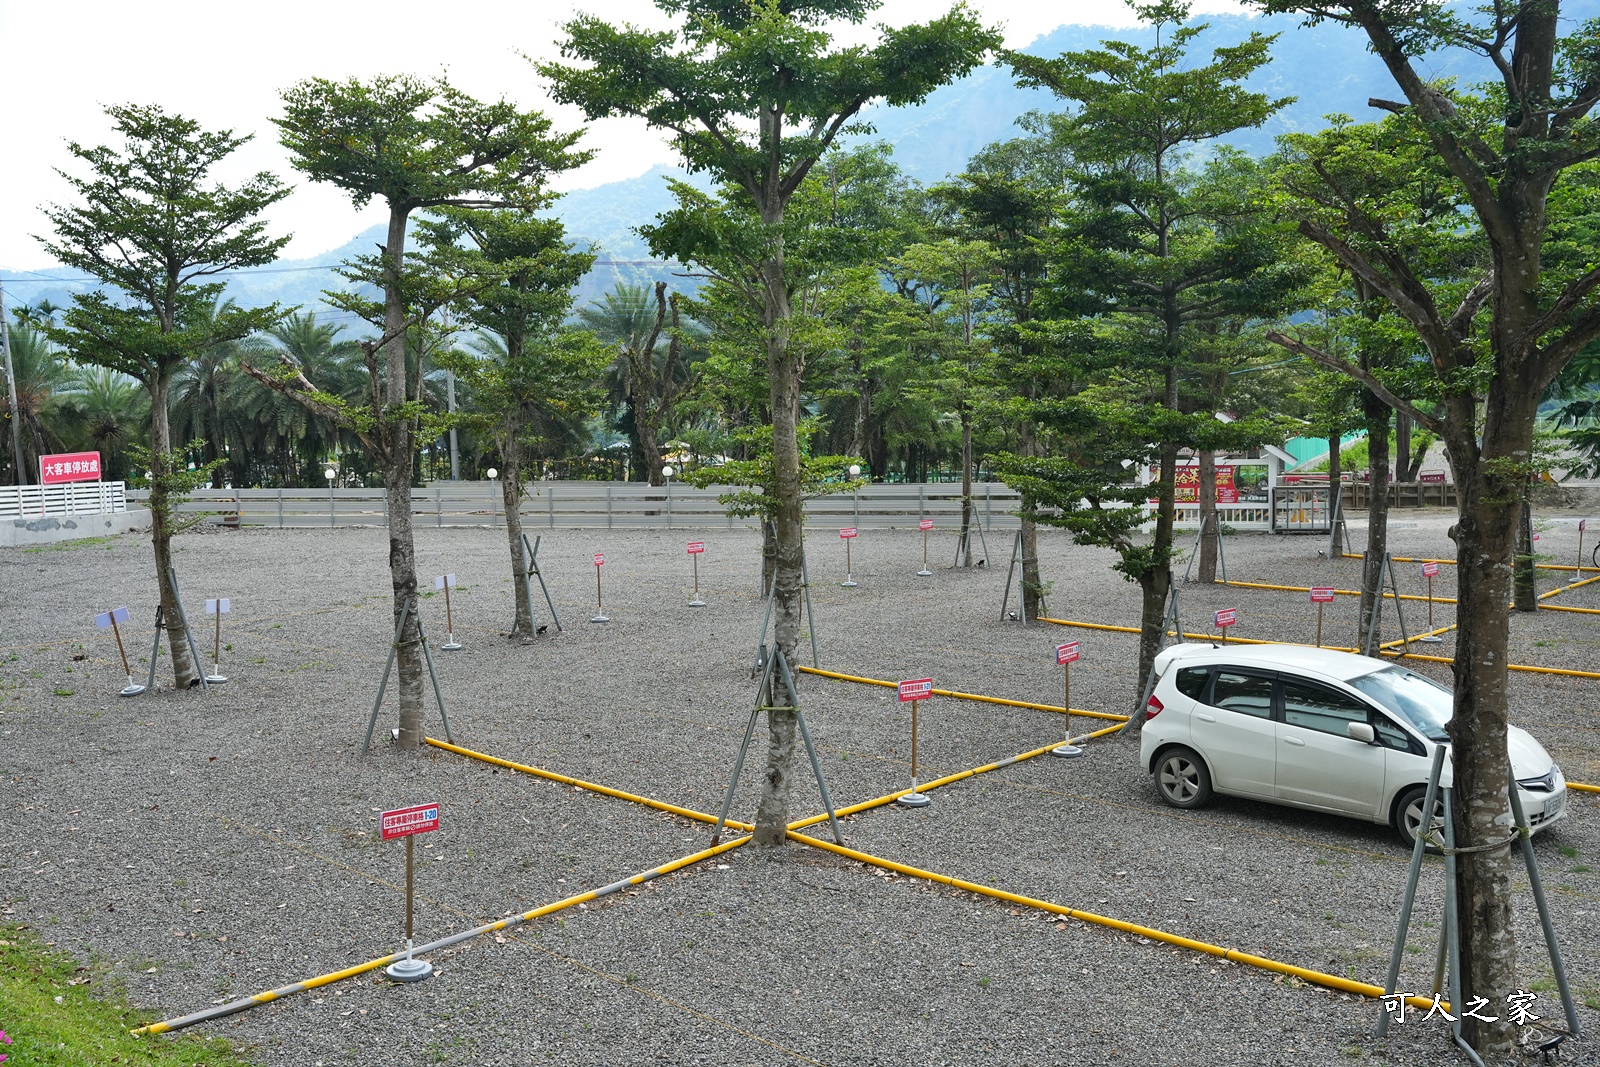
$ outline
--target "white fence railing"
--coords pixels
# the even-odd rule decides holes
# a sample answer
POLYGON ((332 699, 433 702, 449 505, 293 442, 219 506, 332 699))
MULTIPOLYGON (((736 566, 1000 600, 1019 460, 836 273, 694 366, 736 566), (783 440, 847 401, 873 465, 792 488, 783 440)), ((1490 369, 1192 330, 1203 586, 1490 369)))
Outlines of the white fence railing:
POLYGON ((125 512, 127 495, 123 481, 109 482, 81 482, 42 486, 36 485, 0 486, 0 518, 26 518, 49 515, 125 512))

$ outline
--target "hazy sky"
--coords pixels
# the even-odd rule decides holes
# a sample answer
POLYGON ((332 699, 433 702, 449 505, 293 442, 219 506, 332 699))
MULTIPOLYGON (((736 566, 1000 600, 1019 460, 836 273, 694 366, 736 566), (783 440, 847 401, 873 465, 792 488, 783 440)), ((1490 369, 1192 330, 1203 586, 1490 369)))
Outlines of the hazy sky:
MULTIPOLYGON (((298 186, 271 214, 274 232, 295 234, 284 255, 303 258, 338 246, 383 216, 375 206, 358 213, 348 198, 328 187, 306 184, 291 170, 268 119, 280 110, 279 91, 308 76, 365 78, 381 73, 436 74, 446 70, 456 85, 479 98, 505 98, 548 111, 561 129, 582 124, 576 111, 554 105, 523 55, 553 59, 559 24, 580 9, 606 13, 611 19, 660 24, 660 15, 647 0, 546 0, 538 3, 425 3, 403 0, 374 4, 288 0, 246 5, 163 0, 136 4, 93 1, 63 5, 0 0, 0 70, 7 103, 0 171, 0 266, 35 269, 51 261, 31 235, 49 233, 39 205, 71 198, 54 168, 75 169, 64 143, 105 144, 111 137, 103 105, 128 102, 154 103, 216 129, 255 134, 257 139, 233 156, 225 180, 266 169, 298 186)), ((1063 23, 1130 26, 1130 10, 1121 0, 970 0, 982 17, 1003 27, 1009 46, 1020 46, 1063 23)), ((579 189, 635 176, 674 157, 667 145, 634 120, 614 119, 591 124, 585 145, 598 151, 595 161, 564 179, 564 187, 579 189)), ((944 9, 925 0, 886 0, 874 21, 900 26, 944 9)), ((1233 0, 1202 0, 1196 11, 1237 11, 1233 0)), ((864 27, 853 32, 864 41, 872 31, 864 27)))

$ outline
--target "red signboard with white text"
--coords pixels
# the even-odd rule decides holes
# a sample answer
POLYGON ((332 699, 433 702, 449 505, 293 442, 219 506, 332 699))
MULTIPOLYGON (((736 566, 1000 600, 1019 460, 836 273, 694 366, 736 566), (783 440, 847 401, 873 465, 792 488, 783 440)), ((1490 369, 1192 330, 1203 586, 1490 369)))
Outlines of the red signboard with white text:
POLYGON ((439 808, 437 803, 428 803, 382 812, 380 825, 382 840, 388 840, 436 830, 439 824, 439 808))
POLYGON ((1310 602, 1315 603, 1329 603, 1334 601, 1335 597, 1335 592, 1333 587, 1312 587, 1310 590, 1310 602))
POLYGON ((1056 660, 1058 665, 1064 665, 1079 660, 1079 643, 1076 641, 1056 646, 1056 660))
POLYGON ((932 677, 920 679, 910 680, 903 680, 898 683, 898 693, 900 702, 927 700, 931 696, 932 688, 932 677))
POLYGON ((1237 609, 1218 609, 1214 614, 1214 624, 1219 628, 1231 627, 1237 623, 1237 609))
POLYGON ((46 455, 40 457, 40 480, 43 485, 102 480, 101 456, 98 451, 46 455))
POLYGON ((919 529, 923 531, 927 531, 934 528, 934 520, 930 519, 921 519, 919 522, 919 529))
POLYGON ((1439 572, 1439 564, 1436 562, 1427 562, 1422 564, 1421 570, 1422 576, 1430 578, 1436 576, 1439 572))
POLYGON ((705 550, 705 545, 703 541, 693 541, 687 543, 687 553, 693 555, 703 554, 705 550))
POLYGON ((603 566, 606 561, 603 553, 595 553, 593 557, 593 563, 596 568, 603 566))
POLYGON ((839 537, 842 539, 855 539, 858 535, 857 528, 852 527, 850 528, 843 528, 839 530, 839 537))

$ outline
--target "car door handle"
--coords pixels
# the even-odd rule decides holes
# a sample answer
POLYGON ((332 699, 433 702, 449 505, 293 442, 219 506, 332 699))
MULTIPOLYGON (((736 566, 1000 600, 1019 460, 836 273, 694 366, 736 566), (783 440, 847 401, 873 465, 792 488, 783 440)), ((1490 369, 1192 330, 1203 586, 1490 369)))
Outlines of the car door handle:
POLYGON ((1304 747, 1306 742, 1302 739, 1294 736, 1285 736, 1283 740, 1288 744, 1301 747, 1304 747))
POLYGON ((1206 713, 1196 713, 1196 718, 1203 722, 1210 723, 1216 723, 1216 717, 1206 713))

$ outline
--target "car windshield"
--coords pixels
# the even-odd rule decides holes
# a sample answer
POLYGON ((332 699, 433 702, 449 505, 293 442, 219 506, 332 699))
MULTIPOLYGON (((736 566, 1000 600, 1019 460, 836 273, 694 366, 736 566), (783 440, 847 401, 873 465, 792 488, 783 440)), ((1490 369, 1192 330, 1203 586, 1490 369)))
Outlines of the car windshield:
POLYGON ((1453 713, 1453 696, 1450 690, 1421 675, 1396 665, 1352 680, 1348 683, 1415 728, 1430 740, 1441 742, 1449 740, 1445 728, 1453 713))

